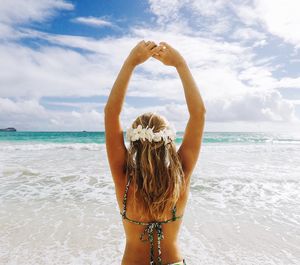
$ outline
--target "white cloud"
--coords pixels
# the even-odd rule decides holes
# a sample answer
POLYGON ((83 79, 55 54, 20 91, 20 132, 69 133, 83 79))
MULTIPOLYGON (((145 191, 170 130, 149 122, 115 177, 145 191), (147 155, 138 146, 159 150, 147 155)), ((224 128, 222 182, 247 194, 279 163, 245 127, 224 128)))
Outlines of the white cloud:
POLYGON ((159 0, 149 0, 150 9, 152 13, 156 15, 158 20, 157 23, 162 23, 168 21, 177 20, 179 17, 179 12, 180 8, 184 5, 186 1, 174 0, 163 0, 165 1, 159 0))
POLYGON ((189 3, 188 2, 190 8, 199 14, 203 15, 204 16, 214 16, 219 15, 221 11, 222 11, 226 4, 226 1, 222 0, 213 0, 209 1, 203 0, 190 0, 189 3))
POLYGON ((5 98, 0 98, 0 123, 2 127, 14 127, 24 129, 30 129, 31 128, 38 129, 40 125, 41 127, 43 122, 48 119, 49 115, 48 111, 43 107, 35 100, 32 99, 28 100, 22 100, 15 102, 9 99, 5 98))
POLYGON ((79 23, 96 27, 115 27, 115 25, 111 22, 103 18, 98 17, 94 17, 90 16, 88 17, 77 17, 73 19, 72 18, 72 22, 79 23))
MULTIPOLYGON (((233 37, 239 40, 243 40, 252 38, 261 39, 266 33, 270 33, 281 38, 285 41, 294 45, 298 48, 300 47, 300 18, 299 14, 300 6, 300 2, 295 0, 250 0, 236 1, 214 0, 209 1, 201 0, 168 1, 156 0, 149 0, 150 9, 157 18, 157 22, 160 24, 166 23, 170 24, 180 22, 186 25, 192 24, 194 28, 194 35, 204 34, 205 35, 211 34, 213 36, 227 33, 234 25, 238 25, 243 22, 247 27, 238 29, 233 33, 233 37)), ((257 47, 262 44, 261 42, 256 44, 257 47)), ((188 32, 192 29, 188 27, 188 32)))
MULTIPOLYGON (((196 79, 200 80, 199 85, 206 87, 207 95, 211 95, 225 93, 229 95, 240 91, 244 86, 237 78, 237 68, 249 66, 252 56, 250 51, 237 44, 221 43, 203 38, 194 38, 187 36, 179 36, 173 33, 155 32, 150 30, 143 32, 147 36, 138 35, 135 39, 121 38, 97 40, 89 38, 48 34, 42 34, 41 38, 49 40, 54 43, 64 44, 67 48, 49 47, 44 47, 38 50, 24 47, 14 44, 2 44, 0 54, 3 59, 0 63, 0 84, 2 88, 11 87, 0 91, 0 96, 33 96, 37 97, 44 96, 76 96, 107 95, 122 64, 129 52, 140 39, 150 36, 155 40, 167 40, 178 48, 194 71, 196 79), (85 55, 69 49, 70 46, 83 49, 87 48, 95 53, 85 55), (226 80, 226 93, 222 88, 226 80)), ((180 99, 183 95, 182 85, 174 67, 167 67, 152 57, 148 62, 138 67, 133 76, 128 91, 128 95, 137 96, 154 96, 167 99, 180 99), (146 71, 149 75, 144 75, 140 70, 146 71), (161 76, 162 72, 169 76, 161 76)))
MULTIPOLYGON (((269 92, 250 91, 242 95, 236 96, 232 99, 224 98, 214 98, 205 100, 206 110, 206 127, 213 132, 216 125, 230 131, 242 131, 246 128, 255 131, 274 129, 283 131, 289 128, 288 124, 294 128, 300 128, 300 120, 296 117, 294 105, 290 100, 283 99, 279 92, 275 91, 269 92), (280 127, 285 126, 284 129, 280 127)), ((149 107, 136 108, 125 103, 121 116, 122 121, 125 127, 129 126, 138 115, 150 111, 163 115, 173 124, 178 131, 184 131, 189 115, 186 103, 173 103, 162 105, 157 105, 149 107)))
POLYGON ((58 96, 75 96, 102 95, 107 93, 106 89, 111 86, 112 80, 115 76, 111 69, 107 69, 107 65, 103 64, 103 58, 99 55, 83 55, 77 52, 67 49, 55 47, 43 47, 40 49, 33 49, 11 43, 0 45, 0 56, 3 60, 0 60, 0 96, 5 97, 25 97, 58 96))
POLYGON ((46 105, 51 107, 53 109, 79 109, 82 111, 90 111, 90 110, 99 108, 103 109, 105 104, 106 103, 94 102, 90 102, 84 101, 80 102, 76 102, 54 101, 49 101, 45 100, 46 105))
POLYGON ((266 38, 266 34, 265 34, 254 29, 248 27, 244 28, 243 27, 239 27, 236 31, 235 30, 231 36, 231 38, 241 40, 263 40, 266 38))
POLYGON ((246 2, 241 4, 239 3, 233 4, 232 7, 235 12, 235 14, 239 17, 240 21, 244 23, 247 26, 258 26, 259 22, 257 19, 257 15, 253 6, 253 1, 251 1, 250 4, 246 2))
MULTIPOLYGON (((207 108, 206 120, 208 124, 225 123, 233 124, 251 122, 256 122, 257 126, 265 129, 271 127, 262 124, 269 122, 279 122, 283 124, 289 122, 300 125, 299 120, 295 115, 294 105, 291 101, 283 99, 278 92, 270 92, 262 93, 249 91, 248 93, 232 98, 231 100, 223 98, 205 100, 206 110, 207 108)), ((99 112, 92 108, 86 109, 83 107, 77 111, 55 111, 47 110, 36 100, 13 100, 5 98, 0 98, 0 123, 5 127, 16 127, 20 130, 104 130, 103 111, 99 112)), ((153 111, 165 116, 175 127, 179 131, 184 130, 189 115, 186 103, 172 103, 139 108, 129 105, 125 102, 121 117, 122 123, 124 128, 130 125, 137 116, 148 111, 153 111)), ((235 130, 240 130, 243 128, 239 126, 235 130)))
POLYGON ((5 39, 10 38, 8 39, 14 38, 18 38, 18 36, 15 36, 16 31, 12 28, 12 27, 0 22, 0 37, 1 39, 5 39))
POLYGON ((294 78, 285 77, 281 79, 278 83, 278 87, 283 88, 295 88, 300 90, 300 77, 294 78))
POLYGON ((64 0, 28 0, 24 1, 20 0, 11 0, 7 1, 0 1, 0 40, 12 40, 21 38, 27 36, 32 37, 26 33, 26 27, 32 22, 43 22, 48 20, 56 15, 58 11, 67 10, 71 10, 74 8, 73 4, 64 0))
POLYGON ((223 121, 255 121, 259 122, 262 121, 299 122, 299 119, 296 117, 294 105, 288 100, 283 99, 281 95, 278 91, 267 92, 249 91, 247 93, 235 97, 230 100, 229 99, 221 98, 214 99, 207 101, 206 107, 207 111, 207 120, 220 122, 223 121))
POLYGON ((267 45, 267 41, 265 40, 258 40, 260 41, 256 41, 253 45, 253 47, 262 47, 266 45, 267 45))
POLYGON ((95 110, 96 109, 85 110, 78 112, 74 111, 70 112, 66 111, 54 111, 46 110, 38 101, 33 99, 27 100, 16 100, 16 101, 6 98, 0 98, 0 124, 4 127, 16 127, 17 130, 53 130, 58 131, 69 130, 73 131, 80 130, 98 130, 103 129, 103 114, 95 110))
POLYGON ((170 0, 166 1, 158 0, 149 0, 150 10, 156 17, 156 21, 159 26, 167 31, 171 30, 187 34, 203 36, 219 35, 228 32, 231 26, 230 17, 221 12, 226 8, 226 1, 222 0, 213 0, 209 1, 201 0, 188 0, 178 1, 170 0), (211 17, 214 18, 212 23, 211 17))
POLYGON ((290 102, 294 104, 295 105, 300 105, 300 99, 295 99, 297 100, 287 100, 290 102))
POLYGON ((164 116, 171 122, 176 124, 178 128, 182 128, 182 123, 188 119, 188 110, 186 104, 180 104, 172 102, 172 103, 161 105, 153 105, 153 106, 137 108, 133 106, 129 105, 125 102, 125 105, 123 110, 121 114, 122 120, 123 120, 125 125, 128 126, 135 120, 137 116, 143 114, 141 113, 150 112, 156 112, 164 116))
POLYGON ((207 17, 212 16, 218 15, 223 8, 226 4, 226 1, 222 0, 213 0, 209 1, 201 0, 182 0, 184 1, 176 0, 149 0, 150 9, 152 13, 156 15, 158 19, 158 22, 167 21, 172 21, 183 18, 182 14, 182 9, 187 9, 191 12, 197 13, 198 15, 207 16, 207 17))
POLYGON ((40 117, 46 114, 46 112, 44 108, 40 105, 39 105, 37 101, 33 100, 22 100, 18 102, 18 104, 11 100, 6 98, 0 98, 0 111, 2 114, 23 115, 32 115, 35 117, 40 117))
POLYGON ((261 66, 256 66, 252 65, 254 66, 250 66, 247 68, 242 70, 239 74, 239 79, 247 82, 249 86, 257 88, 266 90, 271 90, 277 87, 277 79, 273 76, 272 72, 275 68, 274 66, 270 67, 266 66, 267 65, 261 66))
POLYGON ((269 0, 260 0, 256 2, 256 10, 259 14, 259 18, 265 23, 265 25, 269 32, 282 38, 287 42, 294 44, 300 48, 300 34, 299 30, 300 24, 300 15, 299 17, 300 2, 293 0, 279 0, 275 1, 269 0))
POLYGON ((44 21, 50 17, 54 16, 58 10, 72 10, 74 7, 72 3, 62 0, 28 0, 24 1, 20 0, 11 0, 7 1, 0 1, 0 22, 3 22, 9 24, 27 23, 28 22, 37 21, 41 22, 44 21))
POLYGON ((250 25, 262 25, 266 30, 272 34, 281 38, 288 43, 295 45, 296 47, 300 47, 300 33, 299 29, 300 25, 300 15, 299 17, 300 2, 293 0, 253 0, 253 5, 237 5, 235 8, 240 18, 245 24, 250 25))

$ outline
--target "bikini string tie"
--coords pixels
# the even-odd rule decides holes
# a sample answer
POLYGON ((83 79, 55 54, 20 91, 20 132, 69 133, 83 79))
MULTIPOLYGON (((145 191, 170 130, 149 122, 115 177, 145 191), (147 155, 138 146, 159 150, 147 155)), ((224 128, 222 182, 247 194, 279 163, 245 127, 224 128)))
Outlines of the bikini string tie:
POLYGON ((150 254, 150 265, 155 265, 154 260, 154 237, 153 233, 155 229, 157 233, 158 257, 158 265, 162 265, 161 253, 161 249, 160 242, 164 237, 162 229, 162 224, 159 222, 151 222, 153 223, 149 223, 141 235, 140 238, 143 242, 148 241, 150 241, 150 247, 151 245, 150 254), (145 238, 146 235, 148 235, 148 238, 145 238))

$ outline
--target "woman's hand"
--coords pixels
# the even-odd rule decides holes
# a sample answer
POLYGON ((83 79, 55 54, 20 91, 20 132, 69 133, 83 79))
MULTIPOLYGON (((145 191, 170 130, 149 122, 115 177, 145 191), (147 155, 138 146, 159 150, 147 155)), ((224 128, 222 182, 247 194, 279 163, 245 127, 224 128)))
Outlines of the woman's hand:
POLYGON ((150 57, 156 52, 158 52, 157 48, 156 50, 157 45, 152 41, 148 41, 146 42, 143 40, 142 40, 132 49, 127 59, 133 66, 137 66, 137 65, 142 63, 148 59, 150 57))
POLYGON ((176 67, 185 62, 184 58, 181 55, 175 48, 171 47, 168 43, 164 42, 159 42, 160 45, 156 47, 156 52, 151 56, 160 61, 164 64, 169 66, 173 66, 176 67))

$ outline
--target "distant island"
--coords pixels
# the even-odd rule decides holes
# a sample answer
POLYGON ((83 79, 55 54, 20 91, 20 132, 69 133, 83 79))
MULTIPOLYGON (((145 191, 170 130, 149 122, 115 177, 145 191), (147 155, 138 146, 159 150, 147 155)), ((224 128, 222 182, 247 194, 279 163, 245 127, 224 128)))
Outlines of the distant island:
POLYGON ((0 129, 0 131, 18 131, 14 128, 12 127, 8 127, 10 128, 0 129))

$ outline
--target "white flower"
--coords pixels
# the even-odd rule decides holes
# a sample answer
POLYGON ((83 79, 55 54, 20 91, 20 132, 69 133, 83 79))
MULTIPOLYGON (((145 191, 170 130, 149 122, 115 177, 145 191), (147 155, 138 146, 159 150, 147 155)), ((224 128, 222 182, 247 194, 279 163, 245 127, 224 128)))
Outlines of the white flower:
POLYGON ((135 133, 134 132, 133 139, 134 141, 137 140, 141 139, 141 135, 142 131, 139 131, 138 127, 135 133))
POLYGON ((139 137, 139 138, 145 140, 146 136, 146 132, 144 128, 141 132, 140 130, 139 137))
POLYGON ((138 125, 138 127, 136 129, 137 132, 141 132, 143 130, 142 125, 138 125))
POLYGON ((154 134, 153 140, 156 142, 159 142, 161 140, 162 136, 162 131, 160 131, 155 133, 154 134))
POLYGON ((152 128, 148 128, 145 132, 145 135, 147 139, 151 142, 152 142, 153 136, 153 132, 152 128))
POLYGON ((129 141, 136 141, 140 139, 146 140, 144 139, 146 139, 150 142, 154 141, 157 142, 163 140, 166 145, 168 143, 175 139, 176 134, 175 130, 174 130, 169 127, 163 129, 163 130, 154 133, 153 130, 154 127, 150 128, 146 127, 147 128, 142 128, 142 125, 138 125, 136 129, 131 127, 127 129, 126 134, 126 140, 129 141))

